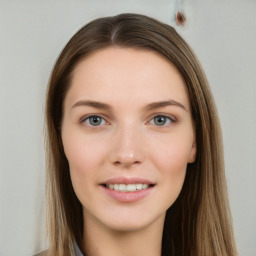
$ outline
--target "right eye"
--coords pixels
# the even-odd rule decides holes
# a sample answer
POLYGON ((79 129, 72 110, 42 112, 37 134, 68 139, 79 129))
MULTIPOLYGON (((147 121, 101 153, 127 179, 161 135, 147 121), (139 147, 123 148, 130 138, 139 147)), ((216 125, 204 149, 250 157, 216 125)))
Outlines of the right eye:
POLYGON ((91 126, 100 126, 106 124, 106 122, 102 117, 95 115, 90 115, 92 116, 88 116, 83 119, 82 118, 82 122, 86 123, 86 125, 91 126))

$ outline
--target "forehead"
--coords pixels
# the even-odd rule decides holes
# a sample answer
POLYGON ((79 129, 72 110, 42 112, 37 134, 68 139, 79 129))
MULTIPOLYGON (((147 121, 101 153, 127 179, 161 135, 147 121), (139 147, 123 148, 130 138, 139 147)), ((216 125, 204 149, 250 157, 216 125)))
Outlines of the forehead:
POLYGON ((85 98, 102 101, 109 101, 113 103, 117 102, 121 103, 127 102, 134 103, 136 102, 147 103, 160 100, 172 99, 180 101, 189 108, 189 101, 184 80, 176 68, 169 61, 159 54, 153 51, 141 49, 113 47, 103 48, 92 53, 79 63, 73 72, 72 76, 71 85, 66 97, 66 101, 71 102, 85 98))

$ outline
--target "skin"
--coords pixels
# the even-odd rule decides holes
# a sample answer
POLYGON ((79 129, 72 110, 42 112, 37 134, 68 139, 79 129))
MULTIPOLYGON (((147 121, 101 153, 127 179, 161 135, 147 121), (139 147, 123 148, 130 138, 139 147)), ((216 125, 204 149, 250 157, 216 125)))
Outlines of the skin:
POLYGON ((196 153, 195 134, 191 115, 190 104, 183 79, 174 66, 163 57, 152 51, 129 48, 109 47, 92 53, 79 63, 74 71, 71 86, 64 100, 64 113, 61 131, 64 150, 69 163, 72 183, 76 194, 83 207, 84 225, 84 246, 88 255, 130 255, 161 255, 161 243, 164 220, 166 211, 177 198, 181 190, 185 177, 187 164, 195 161, 196 153), (107 195, 101 185, 107 178, 120 177, 137 177, 149 179, 154 186, 146 197, 134 202, 120 202, 107 195), (88 106, 84 101, 93 101, 108 104, 111 109, 94 106, 88 106), (148 108, 150 103, 171 101, 172 104, 148 108), (88 115, 99 115, 95 126, 91 124, 88 115), (165 116, 160 121, 155 117, 160 115, 165 116))

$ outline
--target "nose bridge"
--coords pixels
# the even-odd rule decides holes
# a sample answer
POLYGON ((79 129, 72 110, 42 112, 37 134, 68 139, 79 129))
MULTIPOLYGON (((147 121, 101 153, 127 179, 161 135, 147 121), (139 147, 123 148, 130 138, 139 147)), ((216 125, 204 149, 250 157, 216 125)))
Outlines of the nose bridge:
POLYGON ((141 130, 139 126, 131 122, 126 122, 125 124, 119 125, 115 132, 113 140, 112 148, 110 154, 110 158, 112 163, 116 165, 118 165, 129 166, 133 164, 137 164, 143 162, 144 158, 143 146, 142 139, 143 135, 141 130))

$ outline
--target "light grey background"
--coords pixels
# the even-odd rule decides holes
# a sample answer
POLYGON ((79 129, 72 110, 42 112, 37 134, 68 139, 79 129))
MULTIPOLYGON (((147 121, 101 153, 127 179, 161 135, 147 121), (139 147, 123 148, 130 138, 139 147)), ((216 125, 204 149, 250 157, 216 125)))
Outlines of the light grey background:
MULTIPOLYGON (((46 247, 44 224, 44 156, 43 133, 43 109, 46 87, 51 69, 60 51, 72 35, 83 25, 94 18, 126 12, 136 12, 152 16, 174 26, 175 0, 118 0, 75 0, 50 1, 0 0, 0 256, 15 256, 30 255, 46 247)), ((184 0, 184 8, 188 17, 188 25, 184 28, 176 28, 190 44, 195 51, 204 67, 216 100, 223 127, 227 178, 236 235, 240 254, 244 256, 256 256, 256 207, 255 203, 256 189, 256 76, 256 0, 184 0)))

